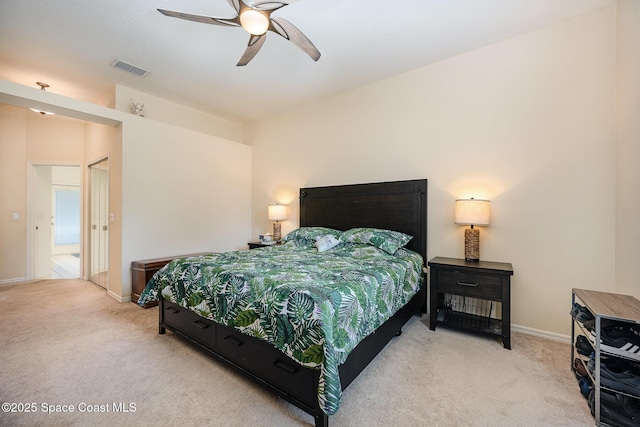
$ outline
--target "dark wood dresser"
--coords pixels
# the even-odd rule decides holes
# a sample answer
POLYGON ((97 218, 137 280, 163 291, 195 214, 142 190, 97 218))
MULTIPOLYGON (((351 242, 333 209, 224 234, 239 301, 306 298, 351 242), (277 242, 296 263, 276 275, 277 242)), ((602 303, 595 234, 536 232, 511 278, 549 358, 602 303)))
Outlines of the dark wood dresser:
MULTIPOLYGON (((132 288, 131 301, 136 304, 141 294, 149 281, 156 272, 172 260, 176 259, 209 254, 210 252, 200 252, 202 253, 197 253, 144 260, 134 261, 131 264, 132 279, 131 284, 132 288)), ((144 309, 158 305, 157 301, 152 303, 145 304, 144 309)))

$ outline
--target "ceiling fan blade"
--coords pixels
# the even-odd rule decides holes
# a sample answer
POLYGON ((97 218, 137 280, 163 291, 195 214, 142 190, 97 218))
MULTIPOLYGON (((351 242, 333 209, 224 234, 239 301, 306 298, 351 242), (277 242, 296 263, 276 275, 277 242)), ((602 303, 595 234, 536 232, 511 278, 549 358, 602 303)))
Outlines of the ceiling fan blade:
POLYGON ((156 9, 161 13, 166 16, 178 18, 186 20, 208 24, 227 26, 231 26, 235 27, 240 26, 239 17, 237 16, 233 18, 218 18, 206 16, 190 14, 181 12, 178 12, 161 9, 156 9))
POLYGON ((258 36, 251 35, 248 46, 239 62, 238 61, 237 66, 243 66, 253 59, 264 43, 266 39, 266 33, 258 36))
POLYGON ((289 3, 278 1, 262 1, 264 2, 260 2, 254 3, 254 8, 263 11, 274 11, 288 5, 289 3))
POLYGON ((240 10, 240 6, 239 1, 242 1, 240 0, 227 0, 230 5, 235 9, 238 14, 239 14, 240 10))
POLYGON ((302 32, 287 20, 280 18, 271 18, 269 30, 274 32, 291 41, 292 42, 306 53, 315 61, 319 59, 321 55, 317 48, 315 46, 302 32))

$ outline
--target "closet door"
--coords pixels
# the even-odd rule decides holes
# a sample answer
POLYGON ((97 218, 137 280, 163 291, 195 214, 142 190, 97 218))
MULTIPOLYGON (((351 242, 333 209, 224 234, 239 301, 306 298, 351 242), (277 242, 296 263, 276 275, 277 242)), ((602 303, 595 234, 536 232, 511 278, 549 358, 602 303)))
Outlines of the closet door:
POLYGON ((108 256, 109 242, 109 190, 108 186, 109 180, 109 175, 108 158, 89 166, 90 192, 90 242, 89 246, 90 250, 90 270, 89 279, 93 282, 106 289, 108 288, 108 270, 109 260, 108 256))

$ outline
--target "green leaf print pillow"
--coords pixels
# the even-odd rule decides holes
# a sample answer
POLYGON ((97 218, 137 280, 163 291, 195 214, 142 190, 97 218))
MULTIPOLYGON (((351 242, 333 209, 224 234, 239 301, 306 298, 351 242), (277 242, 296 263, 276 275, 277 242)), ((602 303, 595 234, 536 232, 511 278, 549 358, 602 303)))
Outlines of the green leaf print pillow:
POLYGON ((349 243, 356 243, 372 245, 392 255, 400 248, 407 244, 412 238, 412 236, 396 231, 372 228, 353 228, 343 233, 340 239, 342 242, 349 243))
POLYGON ((315 242, 319 238, 327 235, 331 235, 339 239, 343 232, 331 228, 323 227, 301 227, 287 234, 283 239, 285 241, 302 240, 306 240, 315 242))

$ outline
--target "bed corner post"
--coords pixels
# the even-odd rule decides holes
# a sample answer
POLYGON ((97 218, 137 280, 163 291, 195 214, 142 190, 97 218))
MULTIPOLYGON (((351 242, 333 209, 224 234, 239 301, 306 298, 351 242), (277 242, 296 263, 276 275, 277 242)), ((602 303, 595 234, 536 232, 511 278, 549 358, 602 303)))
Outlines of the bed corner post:
POLYGON ((329 425, 329 416, 322 412, 318 413, 315 416, 315 427, 328 427, 329 425))
POLYGON ((164 310, 164 300, 161 296, 159 299, 159 308, 158 306, 159 314, 159 334, 165 334, 166 330, 164 326, 164 316, 163 318, 164 310))

